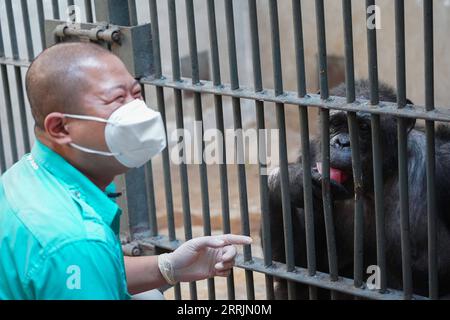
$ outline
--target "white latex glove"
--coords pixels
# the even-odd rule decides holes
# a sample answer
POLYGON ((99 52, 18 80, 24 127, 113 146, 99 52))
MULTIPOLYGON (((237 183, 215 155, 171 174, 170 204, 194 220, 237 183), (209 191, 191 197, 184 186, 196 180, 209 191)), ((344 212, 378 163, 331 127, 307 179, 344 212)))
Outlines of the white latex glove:
POLYGON ((252 243, 252 239, 246 236, 234 235, 227 235, 204 237, 196 238, 186 242, 173 252, 168 254, 163 254, 158 257, 158 262, 159 268, 163 276, 169 284, 173 285, 179 282, 191 282, 205 279, 217 276, 225 277, 229 275, 234 265, 237 252, 235 245, 248 245, 252 243))

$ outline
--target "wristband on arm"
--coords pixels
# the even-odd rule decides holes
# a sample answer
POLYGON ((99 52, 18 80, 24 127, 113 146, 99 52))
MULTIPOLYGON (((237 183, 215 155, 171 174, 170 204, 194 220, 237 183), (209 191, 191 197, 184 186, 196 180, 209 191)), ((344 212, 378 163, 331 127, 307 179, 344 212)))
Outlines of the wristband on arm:
POLYGON ((158 266, 161 273, 168 284, 172 285, 172 286, 177 284, 178 282, 177 280, 176 282, 172 264, 169 259, 169 254, 165 253, 167 254, 162 254, 158 256, 158 266))

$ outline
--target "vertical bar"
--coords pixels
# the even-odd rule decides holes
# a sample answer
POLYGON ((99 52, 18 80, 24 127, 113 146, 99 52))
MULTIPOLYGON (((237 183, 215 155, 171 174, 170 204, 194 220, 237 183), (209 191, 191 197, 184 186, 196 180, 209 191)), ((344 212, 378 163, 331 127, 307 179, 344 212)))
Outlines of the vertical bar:
MULTIPOLYGON (((354 112, 350 112, 347 119, 348 123, 352 156, 352 167, 354 183, 354 191, 355 195, 354 200, 354 286, 359 287, 362 285, 363 269, 364 225, 364 210, 362 194, 362 167, 360 157, 359 134, 359 130, 357 122, 357 114, 354 112)), ((344 28, 345 52, 346 88, 347 103, 353 103, 355 100, 355 77, 353 44, 352 5, 351 0, 342 0, 344 28)))
POLYGON ((92 23, 93 21, 93 13, 92 4, 91 0, 84 0, 85 8, 86 17, 86 21, 89 23, 92 23))
POLYGON ((0 71, 2 76, 3 82, 3 88, 5 103, 7 117, 8 129, 10 137, 12 159, 14 163, 18 161, 18 154, 16 137, 14 127, 14 120, 12 110, 11 94, 10 92, 9 79, 7 71, 7 65, 0 65, 0 71))
MULTIPOLYGON (((192 79, 192 83, 196 85, 200 85, 197 42, 193 0, 186 0, 186 10, 189 46, 191 61, 192 79)), ((211 236, 211 225, 209 201, 208 181, 207 174, 207 168, 203 158, 204 151, 205 147, 204 140, 201 138, 201 152, 199 155, 201 158, 199 168, 202 205, 203 223, 204 236, 211 236)), ((194 106, 195 118, 197 125, 201 123, 201 137, 203 136, 204 127, 203 122, 202 106, 201 93, 197 92, 194 92, 194 106)), ((207 279, 208 291, 209 300, 215 300, 215 286, 214 279, 207 279)))
MULTIPOLYGON (((402 270, 404 298, 408 300, 412 298, 413 291, 412 284, 411 259, 410 233, 409 218, 409 203, 408 180, 407 143, 407 130, 405 118, 398 118, 398 144, 399 166, 400 202, 400 212, 402 259, 402 270)), ((406 92, 406 78, 405 55, 405 23, 404 0, 395 0, 395 7, 396 41, 397 91, 398 107, 401 108, 405 107, 407 103, 406 92)))
POLYGON ((145 175, 147 183, 147 194, 149 211, 148 211, 150 218, 149 222, 150 228, 150 236, 155 237, 159 235, 158 229, 158 225, 156 212, 155 193, 153 179, 152 163, 150 160, 145 167, 145 175))
MULTIPOLYGON (((164 176, 164 184, 167 214, 168 232, 170 241, 175 241, 176 239, 175 223, 173 201, 173 197, 171 175, 169 151, 167 147, 162 153, 162 161, 164 176)), ((151 19, 153 52, 154 56, 154 64, 155 76, 157 78, 161 78, 162 76, 161 54, 158 12, 156 0, 150 0, 149 4, 151 19)), ((166 133, 167 135, 167 125, 164 95, 164 87, 157 86, 156 91, 158 108, 164 123, 166 133)), ((179 283, 175 287, 175 300, 181 300, 181 288, 179 283)))
MULTIPOLYGON (((185 238, 188 240, 192 239, 192 227, 190 207, 188 179, 185 155, 185 144, 181 137, 178 143, 183 149, 183 156, 182 162, 179 166, 180 176, 181 181, 182 201, 184 220, 185 238)), ((180 63, 178 44, 178 36, 176 14, 176 7, 175 0, 168 0, 168 6, 170 35, 172 66, 173 77, 174 81, 181 81, 180 63)), ((177 130, 184 130, 183 115, 182 92, 178 89, 174 89, 175 102, 176 118, 177 130)), ((191 299, 196 301, 197 297, 197 290, 196 283, 189 283, 191 299)))
MULTIPOLYGON (((438 280, 437 236, 437 227, 436 204, 435 193, 436 195, 435 180, 435 130, 433 121, 426 121, 426 145, 427 189, 428 232, 429 276, 429 297, 432 299, 438 299, 439 295, 438 280)), ((434 44, 433 21, 433 2, 429 0, 424 1, 424 39, 425 61, 425 89, 426 111, 433 111, 435 108, 434 103, 434 44)))
MULTIPOLYGON (((322 159, 322 192, 324 213, 325 217, 332 217, 332 203, 330 187, 331 180, 330 177, 330 137, 329 110, 321 109, 320 112, 322 159)), ((316 0, 316 15, 318 50, 319 59, 320 85, 321 99, 326 100, 329 96, 327 58, 326 35, 325 27, 324 0, 316 0)), ((331 237, 328 242, 333 243, 331 237)))
MULTIPOLYGON (((225 10, 227 30, 227 38, 229 54, 229 63, 231 84, 231 88, 236 91, 239 87, 239 83, 237 59, 235 30, 234 21, 233 4, 232 0, 225 0, 225 10)), ((238 169, 238 178, 240 202, 240 207, 242 222, 242 234, 245 235, 250 236, 249 214, 248 211, 247 192, 245 164, 242 163, 244 151, 243 146, 243 137, 238 137, 237 141, 238 169)), ((234 126, 236 131, 242 133, 242 120, 240 99, 234 97, 232 98, 234 121, 234 126)), ((245 270, 246 280, 247 296, 249 300, 254 300, 255 296, 253 274, 251 271, 245 270)), ((244 248, 244 259, 247 263, 252 260, 251 245, 246 245, 244 248)))
POLYGON ((136 0, 128 0, 129 13, 130 17, 130 25, 132 26, 136 26, 138 23, 137 13, 136 0))
POLYGON ((53 12, 53 16, 55 20, 59 20, 60 19, 59 4, 58 0, 52 0, 52 6, 53 12))
MULTIPOLYGON (((152 165, 151 159, 144 167, 145 174, 145 178, 147 190, 148 211, 149 217, 149 222, 150 236, 155 238, 159 234, 158 230, 158 226, 156 206, 155 196, 154 183, 152 165)), ((145 86, 141 85, 142 90, 142 94, 144 101, 146 101, 145 86)), ((144 191, 146 190, 141 190, 144 191)))
POLYGON ((8 24, 10 41, 12 53, 14 59, 18 60, 20 59, 19 55, 17 37, 16 29, 14 21, 14 17, 12 4, 12 0, 5 0, 5 4, 7 19, 8 24))
MULTIPOLYGON (((225 141, 222 140, 223 144, 219 144, 218 152, 218 156, 220 160, 219 168, 221 196, 222 219, 223 229, 224 233, 231 233, 228 185, 228 175, 225 157, 226 151, 225 141)), ((208 20, 210 40, 212 67, 213 79, 214 85, 218 86, 221 85, 221 78, 219 56, 215 10, 214 0, 207 0, 208 20)), ((223 101, 221 95, 214 95, 215 106, 216 126, 221 133, 223 138, 225 130, 224 128, 223 101)), ((234 272, 233 274, 233 270, 227 280, 227 286, 228 300, 235 300, 234 272)))
MULTIPOLYGON (((28 153, 30 150, 30 143, 26 115, 24 93, 22 82, 21 71, 19 66, 14 66, 14 74, 18 98, 19 110, 21 125, 21 129, 23 136, 24 149, 28 153)), ((14 59, 20 59, 19 55, 17 37, 17 33, 15 25, 12 4, 12 0, 6 0, 6 10, 12 51, 14 59)), ((29 57, 33 57, 33 51, 28 13, 28 8, 26 2, 22 2, 22 14, 25 26, 27 47, 29 57)), ((9 122, 10 130, 14 131, 14 122, 9 122)), ((15 146, 16 150, 12 153, 17 162, 17 146, 15 146)), ((11 105, 11 92, 7 92, 9 103, 11 105)), ((10 111, 12 119, 12 108, 10 111)), ((14 135, 14 144, 16 141, 14 135)))
POLYGON ((25 0, 21 0, 22 16, 23 21, 26 40, 27 51, 28 55, 28 60, 32 60, 34 57, 34 51, 32 38, 31 33, 31 26, 28 8, 27 1, 25 0))
POLYGON ((130 12, 127 0, 95 0, 95 5, 96 21, 101 22, 106 22, 117 25, 126 26, 130 26, 130 12))
POLYGON ((355 100, 355 80, 354 63, 353 40, 352 12, 352 4, 351 0, 342 0, 343 14, 344 28, 345 50, 345 58, 346 80, 347 102, 352 104, 355 100))
MULTIPOLYGON (((348 112, 348 118, 349 132, 351 141, 352 163, 353 170, 355 198, 354 203, 354 283, 355 287, 361 287, 363 283, 364 265, 363 267, 364 243, 364 205, 362 195, 363 188, 362 171, 362 167, 360 155, 359 136, 359 128, 357 122, 357 114, 354 112, 348 112)), ((355 100, 355 84, 353 42, 352 11, 351 0, 342 0, 343 11, 345 46, 346 74, 346 88, 347 102, 352 104, 355 100)))
POLYGON ((147 195, 148 191, 145 179, 145 166, 140 168, 131 170, 126 174, 126 185, 130 232, 132 239, 143 239, 151 236, 150 226, 148 200, 147 195))
MULTIPOLYGON (((310 151, 308 113, 308 108, 304 106, 299 108, 300 114, 301 142, 302 146, 302 154, 304 178, 304 188, 305 210, 311 210, 313 215, 312 188, 311 166, 310 151)), ((304 54, 303 31, 301 3, 299 0, 292 0, 294 23, 294 35, 296 51, 297 79, 298 95, 304 97, 306 94, 305 63, 304 54)), ((338 270, 334 220, 330 206, 324 206, 324 218, 325 222, 329 268, 330 279, 333 281, 338 281, 338 270)), ((334 301, 336 297, 335 291, 331 291, 331 297, 334 301)), ((325 28, 322 25, 320 29, 325 28)))
MULTIPOLYGON (((385 293, 387 288, 386 269, 385 238, 384 196, 383 193, 383 170, 382 166, 383 160, 380 136, 380 115, 372 115, 371 119, 372 137, 373 168, 374 172, 375 207, 376 219, 377 260, 380 271, 380 293, 385 293)), ((369 76, 370 96, 371 104, 376 106, 379 102, 378 72, 376 28, 368 26, 367 33, 367 39, 369 63, 369 76)), ((371 18, 371 13, 369 9, 375 7, 375 0, 366 0, 367 19, 371 18)))
POLYGON ((3 37, 2 28, 0 23, 0 57, 5 57, 5 53, 3 37))
MULTIPOLYGON (((267 177, 266 171, 267 167, 266 139, 264 134, 266 129, 265 124, 264 101, 255 101, 257 118, 258 140, 259 178, 261 211, 262 217, 262 231, 264 255, 264 265, 269 268, 272 264, 272 258, 271 235, 270 228, 267 177)), ((259 92, 263 91, 261 64, 260 47, 258 24, 257 7, 256 0, 248 0, 249 10, 249 16, 251 37, 253 69, 255 92, 259 92)), ((275 300, 273 281, 273 277, 265 274, 266 292, 267 300, 275 300)))
MULTIPOLYGON (((294 33, 294 37, 296 60, 297 90, 299 97, 303 97, 307 94, 306 85, 306 78, 305 63, 304 50, 303 27, 302 17, 301 0, 292 0, 292 6, 294 33)), ((302 109, 303 107, 299 108, 302 109)))
MULTIPOLYGON (((18 154, 14 120, 12 108, 11 94, 7 69, 7 65, 0 65, 3 82, 3 89, 6 107, 7 119, 11 145, 11 150, 12 158, 14 163, 18 161, 18 154)), ((9 30, 9 34, 13 59, 20 59, 18 50, 17 37, 13 14, 12 1, 10 0, 5 0, 5 6, 9 30)), ((14 71, 15 69, 18 67, 14 67, 14 71)))
POLYGON ((40 34, 41 42, 42 49, 44 50, 46 46, 45 43, 45 17, 44 13, 43 0, 38 0, 37 3, 37 7, 38 21, 40 34))
POLYGON ((22 78, 22 73, 20 67, 14 67, 15 74, 16 86, 18 102, 19 111, 21 124, 21 130, 22 132, 24 149, 25 153, 29 153, 31 150, 27 119, 25 101, 25 91, 23 87, 22 78))
MULTIPOLYGON (((3 138, 3 134, 1 122, 0 120, 0 174, 1 174, 6 171, 6 163, 4 147, 3 138)), ((5 57, 4 44, 3 40, 3 36, 1 24, 0 25, 0 57, 5 57)), ((0 71, 3 76, 3 72, 2 72, 5 67, 6 70, 6 65, 0 65, 0 71)), ((3 83, 8 80, 3 77, 2 76, 2 81, 3 83)))
MULTIPOLYGON (((295 268, 295 263, 293 242, 292 215, 289 188, 289 178, 287 152, 286 132, 285 121, 285 111, 283 103, 276 103, 276 114, 279 133, 280 176, 282 199, 283 222, 285 241, 285 250, 287 271, 293 271, 295 268)), ((274 74, 275 94, 279 95, 283 94, 282 72, 281 61, 279 26, 277 1, 269 0, 269 9, 271 29, 272 57, 274 74)), ((311 234, 311 230, 307 227, 306 228, 308 263, 308 270, 310 273, 315 271, 312 258, 311 260, 311 242, 309 242, 311 234)), ((295 299, 295 283, 288 280, 288 295, 289 299, 295 299)), ((309 218, 305 213, 305 219, 308 220, 309 218)))

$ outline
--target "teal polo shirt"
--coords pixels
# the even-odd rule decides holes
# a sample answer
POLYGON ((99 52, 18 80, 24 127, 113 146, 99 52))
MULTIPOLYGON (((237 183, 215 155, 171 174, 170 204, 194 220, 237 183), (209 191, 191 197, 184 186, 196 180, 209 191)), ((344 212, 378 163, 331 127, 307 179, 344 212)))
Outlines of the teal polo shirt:
POLYGON ((105 193, 63 158, 37 140, 31 153, 26 155, 0 178, 0 299, 15 300, 72 300, 124 300, 130 298, 127 289, 124 261, 119 238, 119 228, 121 211, 118 206, 107 194, 115 189, 111 184, 105 193))

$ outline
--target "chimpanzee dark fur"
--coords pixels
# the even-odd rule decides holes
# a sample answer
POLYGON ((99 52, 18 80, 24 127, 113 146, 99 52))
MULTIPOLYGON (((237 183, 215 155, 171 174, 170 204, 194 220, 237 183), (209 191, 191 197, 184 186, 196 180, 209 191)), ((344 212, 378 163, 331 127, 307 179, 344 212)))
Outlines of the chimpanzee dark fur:
MULTIPOLYGON (((408 120, 407 156, 408 160, 409 212, 413 285, 415 294, 428 295, 427 202, 426 169, 426 138, 423 130, 415 128, 415 120, 408 120)), ((387 269, 387 279, 389 288, 402 290, 402 266, 398 164, 397 118, 386 115, 381 115, 381 142, 383 150, 383 179, 387 269)), ((450 293, 450 132, 444 125, 436 129, 436 192, 438 223, 439 288, 441 297, 450 293)), ((339 275, 344 277, 353 278, 354 209, 353 177, 342 185, 332 181, 333 213, 336 235, 339 275)), ((360 151, 363 168, 363 182, 362 195, 364 202, 365 221, 364 240, 364 266, 376 265, 376 239, 370 114, 358 112, 357 117, 360 133, 360 151)), ((297 162, 289 165, 290 189, 296 266, 307 267, 303 199, 303 176, 302 161, 300 157, 297 162)), ((321 187, 321 176, 315 168, 316 162, 321 162, 320 147, 320 138, 311 142, 313 186, 313 197, 317 267, 319 271, 328 272, 328 262, 321 187)), ((330 111, 330 137, 331 167, 341 170, 352 177, 352 161, 346 113, 339 111, 330 111)), ((269 176, 269 195, 271 238, 274 261, 285 262, 280 177, 278 167, 269 176)), ((380 85, 380 101, 396 102, 396 95, 393 89, 385 85, 380 85)), ((357 99, 369 99, 369 87, 367 81, 358 81, 356 87, 357 99)), ((287 299, 286 282, 276 278, 276 299, 287 299)), ((308 299, 308 290, 304 285, 296 285, 297 299, 308 299)), ((345 96, 347 91, 344 84, 330 91, 332 96, 345 96)), ((319 291, 319 298, 327 298, 329 294, 319 291)))

